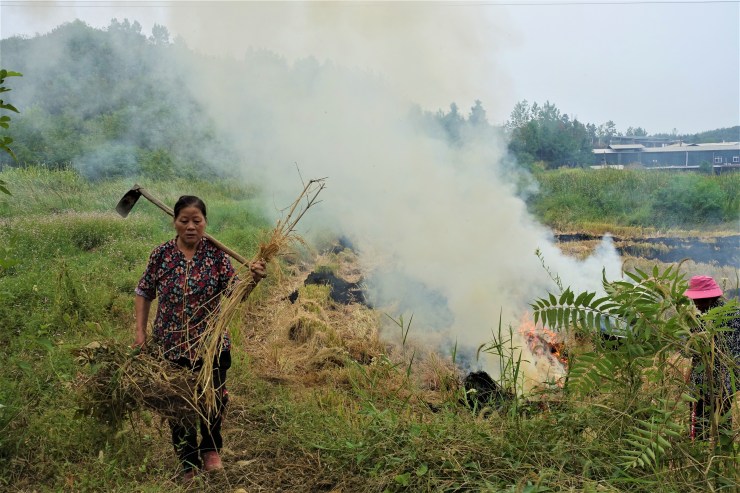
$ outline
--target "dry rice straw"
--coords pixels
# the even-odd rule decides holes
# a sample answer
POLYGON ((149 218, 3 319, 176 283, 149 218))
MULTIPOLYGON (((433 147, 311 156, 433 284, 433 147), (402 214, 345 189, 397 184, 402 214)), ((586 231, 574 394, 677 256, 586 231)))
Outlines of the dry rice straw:
MULTIPOLYGON (((216 408, 216 390, 213 381, 214 360, 221 348, 223 338, 241 302, 247 298, 256 287, 256 283, 250 274, 249 264, 244 266, 240 273, 243 279, 231 287, 230 294, 221 300, 220 309, 209 321, 204 331, 201 335, 197 358, 202 360, 202 366, 198 375, 194 401, 202 404, 206 415, 211 416, 216 408)), ((325 178, 309 180, 301 193, 288 209, 288 213, 278 221, 267 242, 260 244, 259 250, 250 263, 260 261, 267 263, 283 253, 289 245, 300 240, 295 234, 296 225, 310 207, 317 203, 316 199, 325 186, 325 178)))
POLYGON ((174 365, 164 359, 158 348, 152 345, 146 347, 141 351, 133 351, 127 346, 111 341, 95 341, 75 351, 76 358, 79 364, 88 365, 94 370, 78 376, 77 387, 84 390, 80 395, 80 409, 84 414, 92 416, 117 428, 129 414, 147 408, 157 412, 161 417, 182 422, 188 422, 198 415, 205 418, 192 398, 196 384, 194 375, 189 371, 174 365))

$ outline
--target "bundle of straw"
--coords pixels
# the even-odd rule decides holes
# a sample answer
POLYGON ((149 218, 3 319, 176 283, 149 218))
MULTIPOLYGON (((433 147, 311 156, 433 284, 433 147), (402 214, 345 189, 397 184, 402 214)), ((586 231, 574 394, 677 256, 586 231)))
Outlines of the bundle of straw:
POLYGON ((171 363, 158 354, 155 347, 147 347, 140 351, 134 350, 120 343, 112 342, 93 342, 82 348, 75 351, 77 362, 90 368, 90 372, 78 378, 77 386, 80 391, 80 411, 86 415, 92 416, 114 427, 118 427, 128 416, 142 409, 148 408, 164 418, 187 422, 192 422, 200 413, 193 397, 197 383, 195 374, 171 363))
MULTIPOLYGON (((249 265, 244 265, 239 274, 242 280, 231 287, 229 295, 223 298, 220 304, 220 308, 210 320, 201 336, 197 356, 203 363, 197 378, 197 386, 193 395, 193 401, 202 405, 206 415, 212 415, 216 407, 216 391, 213 380, 213 370, 214 362, 221 348, 224 336, 242 301, 249 297, 257 284, 251 274, 249 265)), ((295 233, 295 227, 309 208, 316 204, 318 195, 325 187, 325 178, 311 180, 305 185, 303 191, 287 210, 287 214, 279 220, 266 241, 260 244, 258 252, 249 263, 261 261, 268 263, 277 257, 285 253, 288 247, 301 240, 295 233)))

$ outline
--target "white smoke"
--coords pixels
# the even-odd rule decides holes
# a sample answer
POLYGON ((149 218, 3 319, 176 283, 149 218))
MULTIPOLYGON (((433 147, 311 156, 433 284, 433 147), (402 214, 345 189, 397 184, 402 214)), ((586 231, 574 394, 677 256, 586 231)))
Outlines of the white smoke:
MULTIPOLYGON (((192 48, 210 55, 219 54, 236 57, 226 70, 220 60, 192 68, 199 75, 188 81, 221 129, 232 137, 244 156, 243 171, 246 181, 260 181, 276 205, 287 205, 300 187, 295 164, 306 178, 329 177, 321 207, 311 210, 311 228, 328 227, 349 237, 372 268, 370 283, 379 305, 415 313, 412 334, 431 343, 475 347, 490 340, 501 316, 505 324, 516 324, 532 299, 557 288, 534 252, 539 249, 549 269, 574 289, 599 290, 602 268, 610 279, 619 274, 619 258, 607 239, 593 256, 583 262, 564 256, 555 245, 550 231, 533 220, 522 200, 516 196, 509 169, 502 164, 506 146, 500 135, 467 135, 462 146, 451 146, 416 127, 409 116, 412 103, 428 103, 433 95, 468 95, 477 90, 487 94, 503 80, 488 55, 501 48, 502 24, 485 18, 477 11, 436 4, 272 4, 232 3, 215 10, 173 10, 174 28, 192 48), (260 49, 270 49, 286 57, 271 69, 260 49)), ((481 362, 486 370, 497 366, 491 361, 481 362)))

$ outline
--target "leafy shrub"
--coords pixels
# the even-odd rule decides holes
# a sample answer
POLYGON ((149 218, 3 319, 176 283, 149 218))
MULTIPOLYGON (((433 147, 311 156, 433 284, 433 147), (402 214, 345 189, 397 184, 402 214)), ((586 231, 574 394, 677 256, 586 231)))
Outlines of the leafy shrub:
POLYGON ((737 363, 716 344, 724 322, 737 315, 738 305, 734 301, 710 311, 699 319, 691 301, 682 294, 688 285, 677 268, 672 266, 661 272, 656 266, 650 273, 639 271, 625 273, 628 279, 610 282, 603 278, 604 296, 591 292, 575 293, 568 288, 558 296, 552 295, 536 300, 532 305, 535 317, 551 328, 558 329, 590 342, 593 348, 570 354, 568 382, 565 389, 576 399, 589 399, 597 394, 605 396, 607 405, 624 427, 625 431, 619 442, 615 457, 625 471, 637 468, 654 471, 672 467, 668 463, 684 455, 706 465, 715 473, 706 486, 710 488, 738 480, 735 452, 720 451, 720 417, 715 400, 710 404, 713 440, 710 449, 694 450, 681 423, 687 402, 696 401, 679 371, 671 371, 676 355, 687 354, 699 360, 704 367, 711 368, 719 359, 731 371, 738 372, 737 363))

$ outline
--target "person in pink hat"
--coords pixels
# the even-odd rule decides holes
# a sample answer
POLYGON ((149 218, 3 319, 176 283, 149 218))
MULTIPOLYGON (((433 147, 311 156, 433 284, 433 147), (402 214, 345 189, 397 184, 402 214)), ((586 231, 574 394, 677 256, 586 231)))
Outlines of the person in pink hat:
MULTIPOLYGON (((701 359, 698 355, 693 355, 690 379, 696 393, 697 402, 691 404, 691 416, 690 433, 692 438, 706 439, 712 400, 716 398, 721 399, 718 407, 722 416, 727 415, 725 423, 722 427, 726 430, 732 430, 730 416, 734 395, 740 380, 740 312, 724 324, 732 330, 719 333, 716 340, 717 346, 734 360, 734 364, 718 360, 712 371, 702 368, 701 359), (706 386, 711 377, 719 388, 712 396, 706 386), (735 385, 731 376, 734 372, 735 385), (724 392, 720 389, 724 385, 724 392)), ((702 275, 692 277, 689 281, 689 287, 683 294, 691 299, 702 315, 706 314, 710 309, 721 306, 726 302, 722 299, 723 291, 712 277, 702 275)), ((701 331, 701 326, 696 329, 701 331)))

